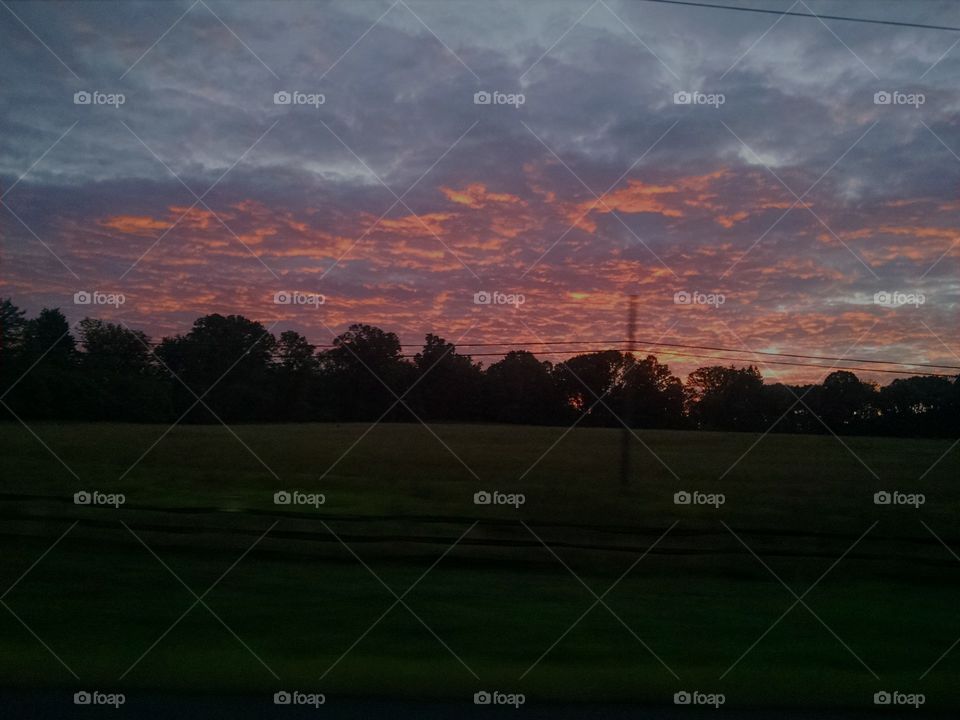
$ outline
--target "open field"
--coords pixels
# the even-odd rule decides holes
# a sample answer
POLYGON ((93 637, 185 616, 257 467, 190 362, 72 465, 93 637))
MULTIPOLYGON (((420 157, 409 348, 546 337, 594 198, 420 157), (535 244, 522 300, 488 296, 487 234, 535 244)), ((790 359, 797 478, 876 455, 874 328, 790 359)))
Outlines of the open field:
POLYGON ((362 438, 367 425, 235 426, 175 427, 121 425, 31 426, 53 454, 20 425, 0 426, 3 531, 0 584, 10 611, 0 613, 0 683, 22 689, 97 687, 135 693, 271 693, 283 687, 326 693, 329 710, 338 697, 378 697, 470 702, 477 689, 523 692, 528 702, 587 701, 669 706, 677 690, 722 692, 731 707, 872 707, 873 693, 882 690, 925 693, 927 707, 960 707, 960 649, 941 657, 960 635, 960 562, 935 536, 960 553, 960 452, 945 441, 769 435, 642 431, 634 445, 633 478, 625 491, 618 484, 619 433, 612 430, 436 425, 381 425, 362 438), (83 489, 126 495, 121 508, 75 506, 72 494, 83 489), (874 505, 872 495, 881 489, 925 494, 922 507, 874 505), (279 489, 325 494, 322 507, 274 505, 279 489), (472 497, 479 490, 524 494, 523 506, 477 506, 472 497), (675 491, 724 493, 721 507, 674 505, 675 491), (32 564, 77 520, 77 524, 34 568, 32 564))

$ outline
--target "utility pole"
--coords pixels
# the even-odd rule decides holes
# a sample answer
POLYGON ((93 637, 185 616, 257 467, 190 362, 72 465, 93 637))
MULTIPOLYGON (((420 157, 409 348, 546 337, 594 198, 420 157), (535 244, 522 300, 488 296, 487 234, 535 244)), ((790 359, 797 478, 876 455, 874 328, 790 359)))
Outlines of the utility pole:
POLYGON ((629 488, 630 478, 630 441, 633 413, 633 397, 626 384, 626 379, 633 367, 635 360, 633 356, 635 349, 635 334, 637 295, 630 295, 629 300, 627 326, 627 351, 630 357, 625 366, 623 375, 624 387, 624 401, 622 418, 624 425, 621 435, 621 476, 620 481, 621 489, 629 488))

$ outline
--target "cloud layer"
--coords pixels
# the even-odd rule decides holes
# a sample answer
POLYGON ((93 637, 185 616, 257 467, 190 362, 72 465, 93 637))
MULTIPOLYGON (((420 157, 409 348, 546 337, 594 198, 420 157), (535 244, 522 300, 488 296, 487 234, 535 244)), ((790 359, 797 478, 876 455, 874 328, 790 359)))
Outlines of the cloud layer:
MULTIPOLYGON (((2 291, 30 310, 60 305, 74 321, 88 314, 122 319, 155 335, 182 330, 196 315, 235 311, 324 342, 351 322, 370 322, 398 331, 405 342, 418 342, 427 331, 471 341, 604 340, 623 338, 627 295, 639 295, 641 339, 957 364, 960 132, 957 33, 631 1, 442 3, 10 3, 0 30, 0 180, 4 195, 2 291), (72 306, 72 294, 81 288, 123 292, 128 302, 120 310, 72 306), (328 302, 318 309, 273 304, 276 290, 324 293, 328 302), (525 294, 523 307, 474 304, 479 289, 525 294), (877 306, 874 295, 887 290, 924 294, 922 306, 877 306), (677 292, 723 294, 723 305, 674 304, 677 292), (503 93, 488 104, 475 104, 477 92, 503 93), (88 104, 74 104, 76 92, 101 93, 88 104)), ((809 2, 810 11, 960 26, 960 9, 949 3, 873 6, 809 2)), ((764 367, 765 374, 817 378, 804 370, 764 367)), ((679 372, 710 361, 664 357, 679 372)))

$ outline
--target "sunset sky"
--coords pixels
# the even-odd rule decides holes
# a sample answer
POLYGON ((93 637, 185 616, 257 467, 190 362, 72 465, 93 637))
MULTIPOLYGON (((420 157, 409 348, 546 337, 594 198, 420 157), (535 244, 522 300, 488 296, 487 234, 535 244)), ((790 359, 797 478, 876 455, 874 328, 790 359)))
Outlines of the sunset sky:
MULTIPOLYGON (((355 321, 376 324, 418 344, 429 331, 462 342, 622 339, 627 296, 639 295, 638 338, 678 343, 960 365, 958 258, 960 254, 960 33, 627 0, 560 2, 187 2, 158 3, 8 3, 0 8, 0 240, 0 292, 31 313, 58 305, 73 322, 87 315, 122 321, 156 336, 187 330, 194 317, 211 312, 243 314, 280 330, 295 328, 320 345, 355 321), (122 307, 74 305, 73 294, 83 290, 124 294, 122 307), (321 307, 275 305, 275 292, 323 293, 321 307), (922 293, 924 304, 887 307, 873 302, 876 292, 922 293), (524 295, 522 306, 474 304, 478 290, 524 295), (122 105, 75 104, 80 91, 124 95, 122 105), (677 292, 723 295, 722 305, 676 305, 677 292), (523 104, 475 104, 480 91, 523 95, 523 104), (324 95, 322 104, 274 104, 282 91, 324 95), (676 92, 723 96, 711 104, 676 103, 676 92), (899 102, 876 104, 877 92, 901 93, 899 102)), ((954 3, 770 1, 736 5, 960 27, 960 6, 954 3)), ((766 376, 820 380, 825 372, 760 366, 766 376)), ((679 374, 715 361, 661 356, 679 374)))

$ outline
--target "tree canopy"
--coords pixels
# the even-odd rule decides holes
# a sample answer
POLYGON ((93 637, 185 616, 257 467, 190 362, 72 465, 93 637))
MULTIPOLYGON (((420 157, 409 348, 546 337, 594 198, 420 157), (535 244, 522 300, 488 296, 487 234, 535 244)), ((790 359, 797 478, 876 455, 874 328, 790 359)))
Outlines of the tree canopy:
POLYGON ((319 348, 291 329, 276 337, 260 323, 238 315, 210 314, 197 319, 188 332, 155 341, 139 330, 93 318, 82 319, 74 332, 60 309, 44 309, 31 319, 8 299, 0 299, 0 388, 6 417, 27 420, 103 420, 137 422, 218 422, 366 421, 487 422, 653 428, 953 437, 960 433, 960 377, 907 376, 880 388, 841 368, 829 373, 819 385, 766 384, 757 367, 707 366, 696 369, 683 382, 652 354, 641 358, 616 350, 583 353, 554 364, 520 349, 485 367, 440 336, 428 333, 420 351, 407 356, 396 334, 368 324, 353 324, 326 348, 319 348))

